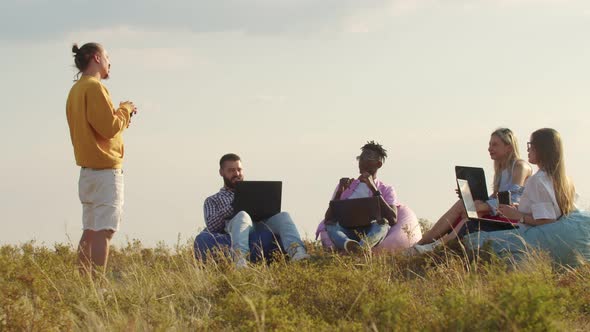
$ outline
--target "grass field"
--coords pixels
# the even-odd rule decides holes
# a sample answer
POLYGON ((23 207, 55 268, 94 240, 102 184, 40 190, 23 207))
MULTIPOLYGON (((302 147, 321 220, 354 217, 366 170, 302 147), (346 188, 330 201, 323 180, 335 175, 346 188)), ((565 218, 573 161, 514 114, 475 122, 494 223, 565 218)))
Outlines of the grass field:
POLYGON ((325 252, 315 244, 308 243, 313 258, 306 262, 290 263, 282 259, 270 264, 258 264, 244 270, 236 270, 230 262, 224 260, 202 264, 194 259, 191 244, 168 247, 144 248, 139 241, 113 250, 106 275, 92 278, 79 274, 75 262, 75 248, 70 245, 43 246, 30 243, 18 246, 1 246, 0 251, 0 331, 103 330, 151 330, 330 331, 334 330, 357 331, 468 331, 479 330, 498 331, 590 330, 590 266, 586 265, 574 270, 555 267, 542 255, 533 255, 517 267, 494 256, 481 255, 477 258, 444 248, 432 256, 406 257, 401 255, 367 256, 343 256, 325 252))

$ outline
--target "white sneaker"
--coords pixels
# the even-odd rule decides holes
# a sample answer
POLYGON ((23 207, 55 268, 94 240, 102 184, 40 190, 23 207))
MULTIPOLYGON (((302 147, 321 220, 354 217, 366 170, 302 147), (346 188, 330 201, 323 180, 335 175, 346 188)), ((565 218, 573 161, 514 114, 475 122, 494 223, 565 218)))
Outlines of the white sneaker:
POLYGON ((422 245, 417 244, 413 246, 416 252, 420 254, 433 251, 434 249, 442 244, 439 240, 434 241, 434 242, 422 245))
POLYGON ((352 253, 356 253, 362 251, 362 247, 360 243, 354 240, 349 239, 347 240, 346 240, 344 244, 344 248, 347 252, 352 253))
POLYGON ((236 269, 243 269, 248 267, 248 263, 246 259, 242 257, 243 258, 239 258, 236 263, 236 269))
POLYGON ((309 253, 308 255, 304 247, 300 246, 295 249, 295 253, 291 256, 291 261, 298 261, 307 259, 311 258, 310 257, 309 253))

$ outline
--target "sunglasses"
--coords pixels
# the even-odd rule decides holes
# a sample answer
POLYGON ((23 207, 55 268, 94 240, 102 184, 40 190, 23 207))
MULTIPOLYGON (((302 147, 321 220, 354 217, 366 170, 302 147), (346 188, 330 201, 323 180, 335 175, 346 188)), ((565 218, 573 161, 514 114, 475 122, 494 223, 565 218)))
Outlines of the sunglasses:
POLYGON ((356 159, 358 161, 380 161, 382 160, 378 157, 371 157, 361 156, 357 156, 356 159))

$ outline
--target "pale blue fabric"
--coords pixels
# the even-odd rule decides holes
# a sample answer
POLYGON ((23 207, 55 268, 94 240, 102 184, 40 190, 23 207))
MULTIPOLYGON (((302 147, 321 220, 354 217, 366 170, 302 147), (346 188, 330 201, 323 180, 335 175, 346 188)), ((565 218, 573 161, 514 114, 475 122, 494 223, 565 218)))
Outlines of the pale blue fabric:
MULTIPOLYGON (((505 169, 501 172, 500 181, 498 189, 499 192, 505 191, 509 191, 511 194, 511 201, 514 203, 518 203, 524 191, 524 186, 520 186, 512 183, 513 173, 517 160, 512 162, 512 166, 509 173, 508 169, 505 169)), ((497 215, 498 202, 497 198, 491 198, 485 202, 491 207, 490 215, 497 215)))
MULTIPOLYGON (((500 186, 499 191, 509 191, 511 194, 511 199, 512 203, 519 203, 521 197, 524 191, 525 187, 514 184, 511 183, 509 186, 501 187, 500 186)), ((499 204, 497 198, 491 198, 485 202, 491 207, 490 215, 497 215, 497 209, 499 204)))
POLYGON ((513 184, 512 178, 513 180, 513 174, 514 168, 516 164, 516 160, 514 160, 511 167, 510 171, 507 170, 509 169, 504 169, 501 173, 499 187, 498 185, 499 191, 505 191, 509 189, 505 189, 509 187, 513 184))
MULTIPOLYGON (((291 255, 297 247, 304 247, 302 240, 296 227, 290 216, 287 212, 281 212, 265 220, 258 222, 267 228, 273 233, 279 235, 283 248, 291 255)), ((241 255, 246 255, 249 251, 250 246, 249 243, 250 233, 254 230, 251 218, 245 211, 240 211, 230 220, 226 226, 226 232, 231 235, 232 249, 241 255)), ((256 226, 262 227, 260 224, 256 226)))
POLYGON ((363 247, 366 242, 370 248, 372 248, 382 242, 387 235, 390 228, 388 223, 381 224, 373 220, 370 225, 362 227, 350 228, 346 228, 340 225, 339 223, 326 225, 326 229, 331 240, 338 249, 343 249, 347 240, 351 239, 359 242, 363 247))
POLYGON ((517 259, 521 259, 528 249, 547 251, 556 263, 571 266, 578 266, 581 261, 590 262, 590 212, 584 211, 575 211, 553 223, 534 227, 488 232, 480 232, 467 235, 462 239, 467 247, 473 250, 480 250, 486 242, 490 242, 492 250, 500 255, 510 253, 517 259))

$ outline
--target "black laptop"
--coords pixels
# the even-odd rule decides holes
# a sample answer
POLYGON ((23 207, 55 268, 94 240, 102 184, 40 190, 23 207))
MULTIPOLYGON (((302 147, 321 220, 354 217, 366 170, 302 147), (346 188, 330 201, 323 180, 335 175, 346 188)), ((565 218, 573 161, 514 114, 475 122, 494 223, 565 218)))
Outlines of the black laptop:
POLYGON ((483 168, 463 166, 455 166, 456 179, 460 179, 467 180, 474 200, 487 201, 489 198, 485 176, 483 168))
POLYGON ((456 179, 462 199, 469 221, 477 223, 485 227, 477 227, 477 229, 493 229, 497 230, 518 228, 519 226, 510 222, 484 218, 479 218, 472 195, 470 189, 469 183, 465 180, 461 179, 456 179))
POLYGON ((235 212, 244 211, 249 214, 253 221, 260 221, 265 220, 281 212, 282 181, 241 181, 236 184, 233 206, 235 212))
POLYGON ((353 228, 367 226, 374 220, 381 220, 380 197, 368 197, 366 198, 361 198, 341 200, 334 200, 330 201, 330 206, 332 210, 334 218, 341 226, 348 228, 353 228))

